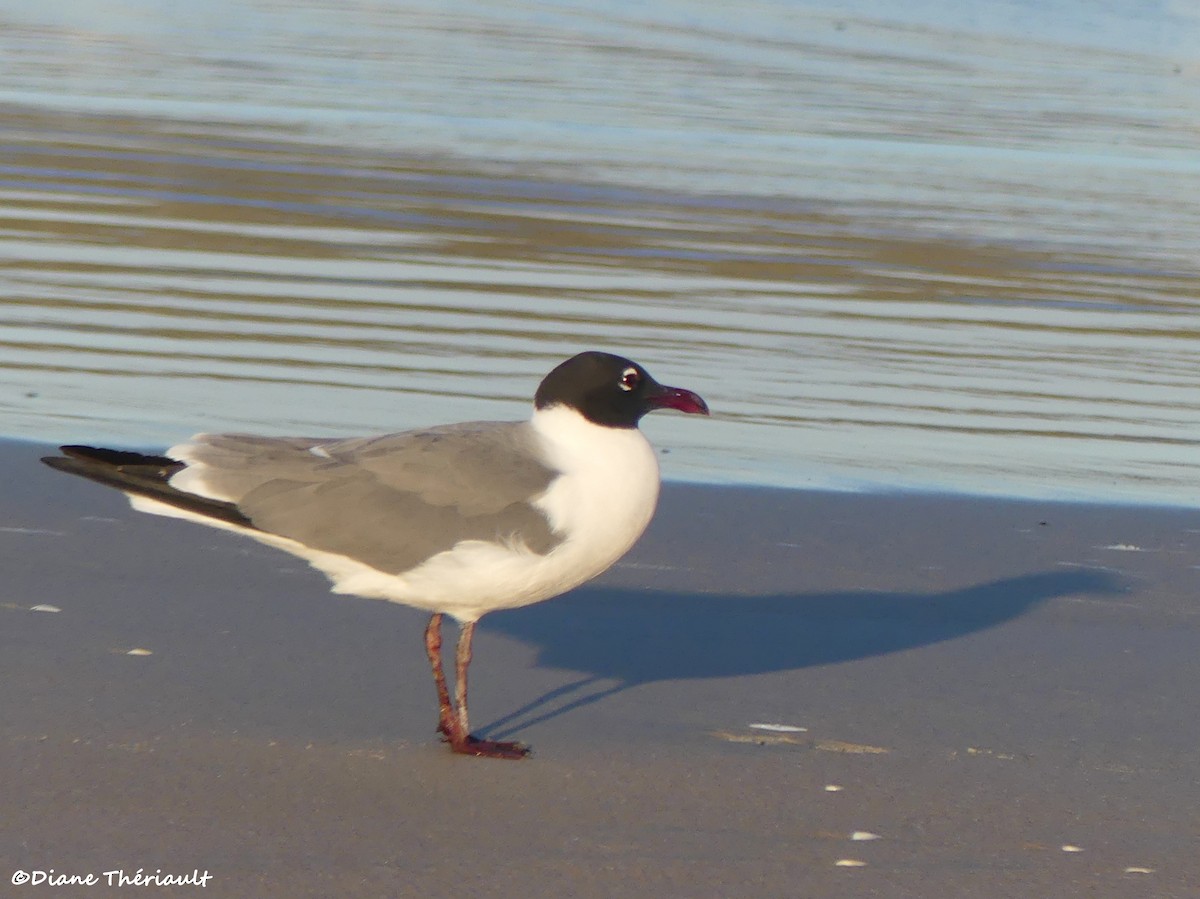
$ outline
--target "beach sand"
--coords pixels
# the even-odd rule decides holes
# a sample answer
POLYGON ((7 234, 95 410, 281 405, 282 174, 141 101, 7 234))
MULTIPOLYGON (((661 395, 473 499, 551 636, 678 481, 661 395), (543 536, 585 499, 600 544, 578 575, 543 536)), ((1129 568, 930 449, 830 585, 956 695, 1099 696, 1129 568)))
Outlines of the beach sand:
POLYGON ((1200 895, 1200 708, 1200 512, 922 495, 854 495, 667 484, 652 528, 623 562, 598 580, 556 601, 483 618, 476 642, 471 705, 476 731, 531 742, 536 755, 521 763, 453 757, 435 738, 436 705, 422 645, 423 613, 385 603, 330 595, 325 578, 292 557, 226 533, 131 512, 122 496, 38 465, 43 446, 0 444, 0 609, 3 895, 306 897, 453 896, 910 897, 1190 897, 1200 895), (107 889, 102 872, 212 875, 207 885, 107 889), (7 886, 15 870, 100 877, 95 887, 7 886))

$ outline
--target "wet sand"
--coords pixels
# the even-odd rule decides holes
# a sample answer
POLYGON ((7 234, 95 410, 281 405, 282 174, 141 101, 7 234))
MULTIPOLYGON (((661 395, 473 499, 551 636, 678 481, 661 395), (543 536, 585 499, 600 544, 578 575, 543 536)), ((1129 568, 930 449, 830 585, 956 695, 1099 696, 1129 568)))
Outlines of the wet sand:
MULTIPOLYGON (((211 873, 207 887, 144 888, 143 894, 247 897, 461 895, 585 896, 1182 897, 1199 894, 1200 724, 1194 689, 1200 681, 1200 514, 1190 511, 913 495, 859 495, 668 485, 650 532, 618 568, 564 599, 483 619, 471 673, 475 729, 532 743, 536 757, 520 763, 454 758, 434 738, 435 705, 421 643, 422 613, 383 603, 329 595, 324 578, 291 557, 217 531, 132 513, 119 495, 42 468, 35 445, 0 444, 0 506, 2 718, 3 884, 17 871, 211 873)), ((100 887, 4 889, 15 895, 129 895, 100 887)))

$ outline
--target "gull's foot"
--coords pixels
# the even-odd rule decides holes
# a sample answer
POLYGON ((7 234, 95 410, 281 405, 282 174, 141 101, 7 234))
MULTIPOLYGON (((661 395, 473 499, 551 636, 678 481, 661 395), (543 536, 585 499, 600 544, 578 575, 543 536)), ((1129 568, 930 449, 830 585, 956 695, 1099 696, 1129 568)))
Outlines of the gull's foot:
POLYGON ((529 747, 517 742, 507 742, 487 740, 468 735, 462 740, 448 739, 452 752, 480 757, 506 759, 520 759, 528 757, 532 751, 529 747))

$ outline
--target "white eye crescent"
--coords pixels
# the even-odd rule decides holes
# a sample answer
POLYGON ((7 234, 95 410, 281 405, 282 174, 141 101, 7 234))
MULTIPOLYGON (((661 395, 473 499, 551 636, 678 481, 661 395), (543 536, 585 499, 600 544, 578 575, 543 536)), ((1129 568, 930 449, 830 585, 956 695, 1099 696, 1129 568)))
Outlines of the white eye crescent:
POLYGON ((636 368, 630 367, 623 370, 618 386, 625 391, 631 391, 637 387, 641 380, 641 376, 636 368))

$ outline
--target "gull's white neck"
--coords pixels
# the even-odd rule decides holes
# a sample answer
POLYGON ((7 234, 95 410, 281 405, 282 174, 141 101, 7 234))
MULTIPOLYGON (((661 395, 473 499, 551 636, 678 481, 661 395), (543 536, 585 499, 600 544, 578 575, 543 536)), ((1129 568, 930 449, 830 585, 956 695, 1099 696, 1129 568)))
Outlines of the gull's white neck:
POLYGON ((547 463, 563 473, 536 504, 543 509, 555 530, 568 535, 567 543, 588 547, 589 554, 595 553, 595 569, 587 578, 607 568, 629 549, 645 529, 655 510, 660 485, 658 461, 652 447, 638 428, 613 428, 592 423, 571 407, 560 405, 534 411, 530 422, 547 463))

